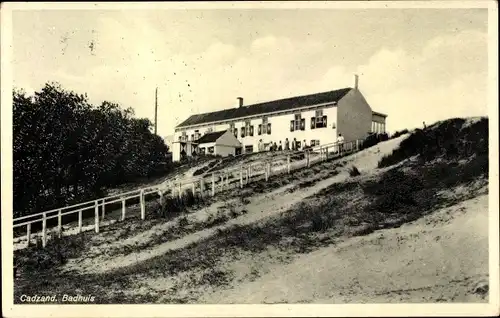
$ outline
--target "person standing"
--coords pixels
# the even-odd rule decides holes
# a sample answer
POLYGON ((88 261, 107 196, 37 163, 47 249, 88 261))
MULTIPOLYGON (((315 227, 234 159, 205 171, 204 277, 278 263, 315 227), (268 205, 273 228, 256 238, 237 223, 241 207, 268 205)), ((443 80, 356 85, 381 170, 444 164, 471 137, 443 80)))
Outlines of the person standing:
POLYGON ((337 139, 337 143, 339 148, 340 153, 341 152, 343 151, 344 137, 339 132, 339 135, 337 139))
POLYGON ((292 142, 292 151, 298 150, 297 149, 297 142, 295 137, 294 140, 292 142))
POLYGON ((260 139, 258 145, 258 150, 259 152, 263 151, 263 144, 262 139, 260 139))
POLYGON ((282 145, 282 141, 280 140, 279 142, 278 151, 282 151, 283 149, 282 145))
POLYGON ((289 142, 288 138, 286 138, 285 143, 285 149, 286 151, 290 150, 289 142))

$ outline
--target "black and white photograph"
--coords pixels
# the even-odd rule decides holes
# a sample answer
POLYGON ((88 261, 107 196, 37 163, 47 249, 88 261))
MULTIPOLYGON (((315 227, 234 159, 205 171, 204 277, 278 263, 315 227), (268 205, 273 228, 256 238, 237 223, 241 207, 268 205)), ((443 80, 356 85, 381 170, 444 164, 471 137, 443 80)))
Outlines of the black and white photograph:
POLYGON ((496 1, 422 2, 334 1, 234 2, 55 3, 2 3, 2 249, 3 313, 4 317, 275 316, 362 316, 399 314, 499 315, 498 192, 498 11, 496 1))

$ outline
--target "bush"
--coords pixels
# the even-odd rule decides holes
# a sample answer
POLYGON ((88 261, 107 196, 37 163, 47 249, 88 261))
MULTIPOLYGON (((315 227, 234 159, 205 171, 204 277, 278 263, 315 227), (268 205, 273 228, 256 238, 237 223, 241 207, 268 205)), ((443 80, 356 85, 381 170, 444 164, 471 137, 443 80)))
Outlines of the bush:
POLYGON ((48 83, 31 97, 21 90, 13 90, 13 190, 14 218, 100 197, 104 195, 106 189, 142 179, 160 175, 172 170, 172 163, 165 163, 168 152, 168 147, 161 138, 151 132, 152 123, 146 118, 135 118, 132 109, 122 109, 119 105, 104 101, 98 106, 90 104, 86 95, 65 90, 56 83, 48 83))
POLYGON ((174 214, 171 213, 178 213, 182 212, 186 210, 186 208, 194 206, 203 204, 205 202, 205 198, 198 194, 195 195, 191 190, 187 190, 183 192, 182 197, 174 196, 168 196, 164 198, 164 202, 162 207, 157 211, 157 215, 161 217, 172 217, 174 214))
POLYGON ((352 166, 349 170, 349 175, 352 177, 358 176, 361 175, 361 174, 356 166, 352 166))
POLYGON ((387 134, 386 133, 380 134, 373 133, 366 137, 362 144, 360 148, 360 150, 366 149, 374 146, 380 142, 386 141, 389 139, 387 134))
POLYGON ((394 139, 400 137, 400 136, 408 133, 409 132, 408 129, 404 129, 400 131, 397 131, 393 134, 391 135, 390 139, 394 139))
POLYGON ((390 166, 417 155, 422 163, 428 162, 440 157, 444 157, 448 159, 466 159, 474 154, 480 156, 488 153, 488 118, 482 118, 478 121, 468 126, 464 127, 465 119, 456 118, 435 124, 425 130, 417 129, 407 138, 401 142, 400 146, 389 155, 382 158, 377 166, 380 168, 390 166))
POLYGON ((370 181, 364 184, 363 186, 365 193, 376 196, 376 197, 373 207, 378 211, 385 213, 392 213, 404 211, 406 209, 410 206, 415 206, 416 201, 415 200, 414 194, 424 188, 423 180, 418 176, 410 174, 406 174, 400 170, 396 169, 385 172, 379 181, 370 181))

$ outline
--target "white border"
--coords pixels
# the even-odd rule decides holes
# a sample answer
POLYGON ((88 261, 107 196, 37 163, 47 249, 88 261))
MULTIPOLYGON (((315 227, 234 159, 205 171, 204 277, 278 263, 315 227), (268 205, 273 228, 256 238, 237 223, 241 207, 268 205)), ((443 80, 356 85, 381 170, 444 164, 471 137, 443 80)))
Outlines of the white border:
POLYGON ((123 3, 2 3, 1 15, 1 136, 2 190, 1 194, 2 220, 2 276, 6 278, 2 280, 2 314, 6 317, 32 317, 36 316, 53 317, 103 317, 142 317, 147 316, 176 317, 180 316, 199 317, 213 316, 224 317, 238 316, 247 317, 282 316, 286 317, 299 316, 311 317, 328 316, 477 316, 499 315, 499 264, 498 165, 498 10, 496 1, 434 1, 360 2, 356 1, 334 2, 322 2, 217 2, 123 3), (489 206, 490 210, 489 231, 489 266, 490 288, 488 304, 357 304, 333 305, 135 305, 13 305, 13 281, 8 277, 13 277, 12 260, 12 214, 6 212, 12 210, 12 89, 12 71, 10 63, 12 48, 12 10, 50 10, 106 9, 134 10, 141 9, 224 9, 253 9, 257 8, 276 9, 317 8, 346 9, 363 8, 367 9, 380 8, 489 8, 489 93, 488 97, 489 109, 490 137, 489 141, 490 161, 489 206))

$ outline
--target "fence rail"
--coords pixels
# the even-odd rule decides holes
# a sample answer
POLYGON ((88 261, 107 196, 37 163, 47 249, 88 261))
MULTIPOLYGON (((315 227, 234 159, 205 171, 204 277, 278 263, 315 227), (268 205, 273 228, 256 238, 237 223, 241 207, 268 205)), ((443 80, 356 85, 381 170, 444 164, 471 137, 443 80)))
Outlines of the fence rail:
POLYGON ((48 237, 47 233, 48 229, 47 220, 57 219, 56 232, 60 238, 63 234, 63 216, 78 214, 78 233, 83 232, 83 211, 93 211, 94 216, 93 229, 99 234, 100 224, 105 218, 106 206, 121 203, 121 221, 126 219, 127 203, 134 199, 139 199, 140 216, 143 221, 146 215, 146 196, 154 193, 158 196, 162 207, 166 196, 182 196, 184 192, 190 190, 195 194, 215 196, 218 191, 223 191, 236 183, 242 189, 247 183, 263 180, 268 181, 271 175, 285 174, 298 169, 309 167, 313 164, 361 150, 362 139, 348 142, 327 144, 303 150, 283 151, 260 162, 241 163, 238 167, 211 169, 199 176, 187 179, 167 181, 157 185, 129 191, 93 200, 43 212, 15 218, 13 228, 26 227, 26 246, 30 245, 33 237, 32 224, 41 224, 42 247, 46 246, 48 237))

